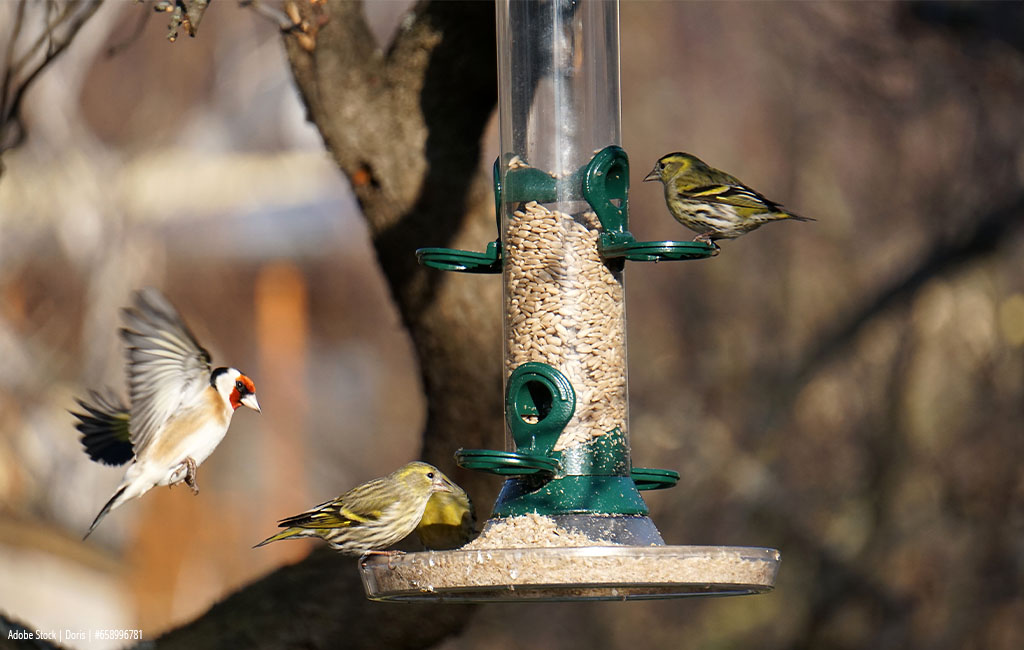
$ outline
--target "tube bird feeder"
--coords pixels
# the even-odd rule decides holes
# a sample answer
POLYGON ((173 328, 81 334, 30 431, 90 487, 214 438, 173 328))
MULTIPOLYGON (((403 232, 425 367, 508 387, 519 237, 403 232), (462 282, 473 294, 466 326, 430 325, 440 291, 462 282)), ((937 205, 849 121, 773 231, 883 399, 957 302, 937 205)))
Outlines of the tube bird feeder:
POLYGON ((501 154, 493 168, 499 236, 483 253, 433 248, 416 251, 422 264, 441 270, 502 274, 504 289, 504 376, 506 436, 505 450, 458 450, 456 457, 461 466, 508 477, 480 537, 463 549, 363 559, 361 570, 368 597, 381 600, 607 600, 758 593, 772 589, 780 560, 777 550, 756 547, 666 546, 639 492, 675 486, 679 475, 672 470, 632 467, 629 440, 624 270, 626 261, 688 260, 713 256, 714 248, 699 242, 636 241, 628 230, 629 161, 620 144, 618 1, 597 0, 498 0, 497 17, 501 154))

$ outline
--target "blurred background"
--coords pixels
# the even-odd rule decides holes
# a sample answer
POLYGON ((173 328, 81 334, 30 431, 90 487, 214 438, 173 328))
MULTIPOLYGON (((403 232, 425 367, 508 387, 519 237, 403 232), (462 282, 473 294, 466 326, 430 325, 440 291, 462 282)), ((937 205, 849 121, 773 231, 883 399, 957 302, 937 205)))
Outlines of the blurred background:
MULTIPOLYGON (((640 240, 693 238, 667 215, 659 185, 638 182, 661 154, 688 150, 817 223, 776 223, 723 247, 718 258, 685 264, 631 265, 627 274, 631 439, 635 464, 678 469, 683 478, 675 489, 645 495, 667 543, 769 546, 783 551, 777 590, 758 597, 637 603, 484 606, 443 649, 609 647, 641 643, 706 648, 1024 648, 1024 280, 1024 14, 1019 3, 680 3, 625 1, 621 7, 623 144, 632 161, 631 230, 640 240), (531 627, 508 626, 528 615, 531 627)), ((24 101, 25 142, 4 154, 0 188, 0 580, 0 611, 39 629, 142 628, 147 639, 195 618, 224 596, 313 548, 307 541, 248 549, 273 531, 275 522, 417 456, 425 406, 415 359, 349 188, 304 113, 275 23, 230 2, 214 3, 195 38, 167 43, 167 18, 157 15, 132 36, 146 5, 108 1, 31 88, 24 101), (163 288, 219 364, 233 364, 255 379, 263 414, 238 413, 225 440, 198 473, 202 494, 159 488, 110 515, 86 544, 78 541, 124 473, 87 460, 68 412, 90 387, 124 389, 124 362, 115 328, 133 289, 147 285, 163 288)), ((387 43, 410 3, 377 0, 365 8, 378 42, 387 43)), ((0 44, 10 37, 16 4, 0 3, 0 44)), ((482 168, 498 155, 495 123, 483 143, 482 168)))

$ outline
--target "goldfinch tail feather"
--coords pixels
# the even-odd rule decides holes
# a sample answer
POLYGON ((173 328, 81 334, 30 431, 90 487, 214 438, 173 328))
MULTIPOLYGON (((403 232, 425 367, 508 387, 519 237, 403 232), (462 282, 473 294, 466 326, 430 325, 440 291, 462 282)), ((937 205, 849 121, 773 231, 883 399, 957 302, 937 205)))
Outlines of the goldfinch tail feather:
POLYGON ((87 539, 103 518, 117 505, 119 505, 118 500, 124 493, 128 486, 126 485, 116 491, 109 501, 104 506, 94 520, 88 530, 83 537, 83 541, 87 539))

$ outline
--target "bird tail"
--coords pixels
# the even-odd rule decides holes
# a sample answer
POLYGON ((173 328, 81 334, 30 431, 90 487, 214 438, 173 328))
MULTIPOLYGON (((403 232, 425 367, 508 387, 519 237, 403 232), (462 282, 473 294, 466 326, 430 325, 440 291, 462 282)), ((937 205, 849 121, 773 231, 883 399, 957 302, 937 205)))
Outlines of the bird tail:
POLYGON ((798 221, 807 222, 811 222, 816 221, 816 219, 802 216, 789 212, 781 212, 780 219, 790 219, 798 221))
POLYGON ((113 509, 120 505, 121 501, 119 501, 127 489, 128 485, 124 485, 118 489, 111 498, 104 506, 93 521, 89 529, 82 538, 83 540, 87 539, 103 518, 113 509))
POLYGON ((308 532, 304 529, 296 527, 291 527, 262 541, 254 546, 253 548, 261 547, 272 542, 295 537, 299 537, 308 535, 308 532))
POLYGON ((133 457, 133 448, 130 440, 129 425, 130 413, 128 408, 115 398, 108 397, 90 390, 89 398, 92 403, 80 399, 76 400, 85 413, 70 412, 80 421, 74 426, 82 434, 81 442, 86 452, 92 460, 109 465, 122 465, 133 457))

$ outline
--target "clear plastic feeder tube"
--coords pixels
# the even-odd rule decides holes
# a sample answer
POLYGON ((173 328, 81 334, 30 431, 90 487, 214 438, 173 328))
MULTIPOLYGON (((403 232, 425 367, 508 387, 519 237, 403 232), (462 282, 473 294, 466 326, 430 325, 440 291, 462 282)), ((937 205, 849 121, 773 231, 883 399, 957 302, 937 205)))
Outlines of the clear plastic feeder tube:
MULTIPOLYGON (((520 156, 532 166, 565 178, 587 163, 596 151, 608 145, 620 143, 619 62, 618 3, 608 0, 587 1, 559 0, 540 2, 533 0, 500 0, 497 4, 498 58, 501 146, 503 153, 520 156)), ((560 200, 566 200, 571 192, 560 192, 560 200)))
POLYGON ((580 171, 600 149, 620 142, 618 3, 610 1, 554 1, 498 0, 497 11, 501 159, 504 302, 504 381, 520 364, 542 362, 566 375, 576 392, 576 411, 553 447, 558 452, 590 441, 617 428, 626 436, 628 416, 623 272, 608 267, 598 253, 597 241, 602 227, 580 190, 580 171), (532 196, 521 172, 530 168, 543 172, 549 190, 532 196))

